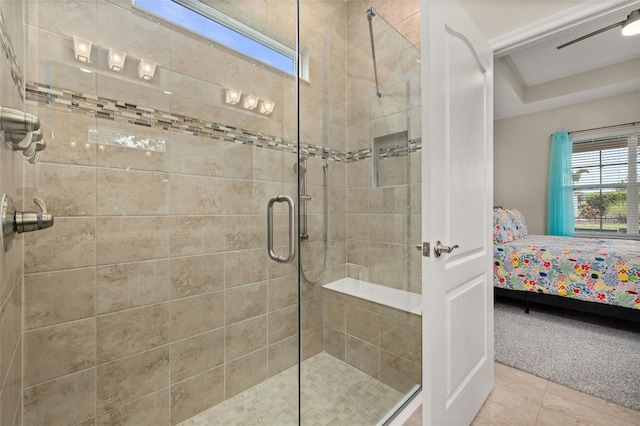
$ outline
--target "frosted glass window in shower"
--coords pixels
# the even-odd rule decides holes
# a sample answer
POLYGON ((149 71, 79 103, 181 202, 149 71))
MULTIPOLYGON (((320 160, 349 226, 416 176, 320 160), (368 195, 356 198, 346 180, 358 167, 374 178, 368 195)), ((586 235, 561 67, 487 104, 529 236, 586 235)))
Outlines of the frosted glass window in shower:
POLYGON ((292 75, 295 75, 295 60, 296 54, 294 50, 263 34, 200 2, 189 0, 134 0, 134 4, 139 8, 172 23, 257 60, 263 63, 292 75))
POLYGON ((408 134, 407 130, 398 132, 373 138, 373 145, 372 149, 373 161, 373 186, 378 187, 404 185, 408 184, 408 161, 409 157, 408 134))

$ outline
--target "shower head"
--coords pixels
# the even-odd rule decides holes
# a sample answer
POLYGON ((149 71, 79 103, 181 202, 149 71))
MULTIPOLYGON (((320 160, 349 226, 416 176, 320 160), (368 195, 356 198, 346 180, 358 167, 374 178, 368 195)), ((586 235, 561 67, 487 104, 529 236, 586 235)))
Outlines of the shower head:
POLYGON ((293 163, 292 167, 295 174, 296 173, 297 174, 299 169, 300 171, 302 176, 306 175, 306 171, 307 156, 302 154, 299 158, 299 162, 293 163))
POLYGON ((303 175, 306 173, 306 168, 304 164, 305 163, 300 163, 300 164, 297 162, 292 164, 293 173, 298 174, 298 170, 300 170, 302 176, 303 175))

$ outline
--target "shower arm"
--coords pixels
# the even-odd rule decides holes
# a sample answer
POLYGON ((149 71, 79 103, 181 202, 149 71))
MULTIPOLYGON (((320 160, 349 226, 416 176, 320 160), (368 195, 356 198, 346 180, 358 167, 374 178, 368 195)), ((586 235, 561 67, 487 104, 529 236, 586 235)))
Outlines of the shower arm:
POLYGON ((376 60, 374 43, 374 39, 372 25, 372 20, 376 13, 374 8, 370 7, 366 12, 368 21, 370 36, 372 54, 374 74, 375 78, 376 90, 376 94, 379 99, 381 97, 381 93, 379 89, 378 77, 376 60))

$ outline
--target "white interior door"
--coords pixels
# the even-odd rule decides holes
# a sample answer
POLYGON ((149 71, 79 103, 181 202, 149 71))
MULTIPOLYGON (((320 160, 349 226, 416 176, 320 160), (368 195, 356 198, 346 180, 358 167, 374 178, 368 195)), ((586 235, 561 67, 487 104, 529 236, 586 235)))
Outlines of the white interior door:
POLYGON ((465 425, 470 423, 493 387, 493 306, 491 225, 492 221, 492 176, 493 64, 492 51, 458 1, 423 1, 422 19, 423 141, 423 241, 431 243, 431 257, 423 257, 423 424, 442 425, 465 425), (436 241, 445 246, 459 245, 451 252, 435 257, 436 241))

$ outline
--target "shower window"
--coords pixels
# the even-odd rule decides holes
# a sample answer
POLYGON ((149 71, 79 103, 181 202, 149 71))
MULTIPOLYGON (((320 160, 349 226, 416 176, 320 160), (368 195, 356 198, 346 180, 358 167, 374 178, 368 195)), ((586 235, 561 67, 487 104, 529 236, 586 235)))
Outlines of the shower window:
MULTIPOLYGON (((134 0, 135 6, 149 13, 238 52, 291 75, 295 75, 296 54, 295 50, 258 31, 203 3, 191 0, 134 0)), ((304 64, 308 61, 301 57, 301 78, 306 79, 307 74, 304 64)))

